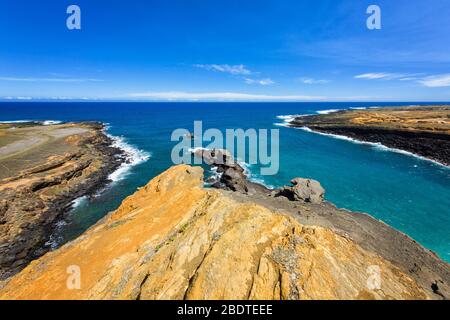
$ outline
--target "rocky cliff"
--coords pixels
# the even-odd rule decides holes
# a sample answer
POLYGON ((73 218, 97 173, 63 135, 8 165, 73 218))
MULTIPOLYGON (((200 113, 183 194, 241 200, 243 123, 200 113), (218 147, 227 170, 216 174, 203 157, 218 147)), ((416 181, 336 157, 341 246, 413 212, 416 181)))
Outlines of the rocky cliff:
POLYGON ((290 127, 307 127, 317 132, 340 135, 367 142, 380 143, 388 147, 404 150, 426 158, 434 160, 446 166, 450 166, 450 106, 419 106, 414 107, 387 107, 361 110, 346 110, 328 114, 305 116, 300 116, 289 122, 290 127))
POLYGON ((112 146, 113 141, 103 133, 103 125, 96 123, 71 123, 51 125, 42 125, 38 123, 25 123, 21 124, 0 124, 0 280, 7 278, 16 273, 24 267, 32 260, 40 256, 50 249, 49 240, 55 224, 60 221, 75 199, 92 193, 105 185, 109 174, 115 170, 124 160, 122 151, 112 146))
POLYGON ((79 238, 33 262, 21 272, 2 285, 0 299, 417 299, 440 298, 429 286, 432 279, 438 281, 440 293, 445 295, 448 287, 448 266, 405 236, 399 235, 398 243, 410 251, 409 256, 414 258, 416 253, 412 246, 423 255, 419 269, 408 271, 405 265, 410 262, 383 257, 382 250, 371 250, 372 237, 363 245, 358 233, 367 234, 364 229, 347 234, 337 224, 325 223, 313 215, 323 216, 342 214, 354 228, 359 228, 344 212, 326 204, 293 204, 280 198, 269 199, 254 199, 243 194, 203 187, 203 172, 201 168, 181 165, 169 169, 125 200, 119 208, 100 221, 79 238), (301 223, 300 214, 306 220, 318 223, 301 223), (279 210, 269 201, 279 201, 279 210))

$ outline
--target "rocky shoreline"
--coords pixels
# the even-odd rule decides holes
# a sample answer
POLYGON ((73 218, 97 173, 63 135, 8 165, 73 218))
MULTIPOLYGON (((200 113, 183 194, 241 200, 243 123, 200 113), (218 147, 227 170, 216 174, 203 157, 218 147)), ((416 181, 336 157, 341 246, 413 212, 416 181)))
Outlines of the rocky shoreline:
POLYGON ((291 179, 291 186, 286 186, 276 189, 269 189, 262 185, 249 181, 242 167, 234 161, 229 152, 225 150, 209 150, 203 149, 194 151, 195 156, 202 158, 203 162, 219 172, 218 180, 211 184, 213 188, 232 192, 231 197, 237 201, 257 203, 267 208, 284 212, 295 219, 303 225, 317 226, 329 228, 341 235, 355 241, 364 248, 392 262, 424 288, 433 299, 448 299, 450 295, 450 265, 443 261, 433 252, 423 247, 407 235, 366 214, 354 212, 343 209, 338 209, 335 205, 324 200, 325 191, 318 181, 300 178, 291 179))
MULTIPOLYGON (((77 239, 35 261, 15 276, 0 284, 0 299, 123 299, 127 300, 236 299, 276 300, 297 299, 445 299, 449 297, 450 266, 405 235, 366 215, 338 209, 325 201, 314 203, 309 199, 294 198, 247 189, 233 191, 227 188, 245 183, 239 180, 209 188, 204 188, 203 168, 180 165, 167 170, 124 200, 120 207, 106 216, 77 239), (76 265, 81 273, 81 282, 78 291, 67 287, 67 269, 76 265), (378 280, 372 282, 373 270, 378 273, 378 280)), ((241 171, 232 164, 224 172, 231 169, 241 171)), ((300 197, 305 190, 297 190, 300 197)), ((216 150, 213 157, 221 153, 216 150)))
MULTIPOLYGON (((126 159, 124 151, 113 146, 113 140, 104 133, 105 126, 101 123, 91 122, 82 122, 45 126, 22 124, 15 127, 14 134, 23 133, 17 143, 24 142, 30 136, 53 136, 50 140, 44 142, 40 148, 31 148, 17 154, 5 155, 0 160, 0 164, 9 168, 13 168, 8 176, 0 180, 0 279, 5 279, 15 274, 25 267, 28 263, 40 257, 51 249, 47 243, 54 231, 57 223, 63 219, 71 219, 65 215, 71 208, 74 200, 83 196, 90 196, 105 186, 110 182, 108 176, 117 169, 126 159), (23 159, 32 160, 32 165, 15 168, 13 162, 21 163, 23 159)), ((9 133, 9 128, 4 128, 4 132, 9 133)))
POLYGON ((213 188, 242 193, 248 195, 257 195, 271 197, 283 197, 293 201, 303 201, 309 203, 314 203, 318 204, 323 202, 325 191, 322 187, 319 182, 314 180, 301 178, 295 178, 291 180, 291 186, 287 186, 277 189, 270 189, 261 184, 250 181, 246 175, 243 167, 236 162, 229 151, 221 149, 215 149, 211 150, 205 149, 199 149, 193 152, 194 156, 201 158, 203 162, 209 166, 218 173, 217 177, 212 179, 210 178, 208 182, 213 188))
MULTIPOLYGON (((172 167, 126 198, 118 209, 108 214, 78 238, 32 262, 17 274, 0 283, 0 299, 127 299, 134 300, 157 299, 425 299, 448 299, 450 295, 450 266, 436 255, 406 235, 365 214, 339 209, 323 199, 325 191, 316 180, 293 178, 291 184, 277 189, 271 189, 248 180, 244 169, 224 150, 194 150, 194 156, 201 157, 203 161, 217 172, 217 177, 205 180, 202 168, 183 165, 172 167), (80 269, 82 282, 78 291, 67 287, 67 268, 75 266, 80 269), (373 283, 369 281, 373 270, 378 272, 379 279, 373 283), (203 188, 206 181, 213 188, 203 188)), ((72 160, 62 159, 55 163, 49 163, 34 169, 33 173, 52 170, 72 160)), ((84 145, 97 145, 91 141, 70 136, 64 141, 84 145)), ((37 192, 52 187, 51 180, 39 182, 37 192)), ((78 181, 85 181, 89 177, 83 169, 78 181)))
POLYGON ((363 110, 347 110, 329 114, 297 117, 287 124, 291 127, 306 127, 315 132, 343 136, 364 142, 379 143, 389 148, 403 150, 439 163, 445 166, 450 166, 450 108, 445 106, 439 107, 404 107, 363 110))
POLYGON ((310 125, 306 124, 305 126, 312 130, 317 132, 345 136, 359 141, 375 143, 380 143, 386 147, 406 151, 425 158, 439 163, 445 166, 450 166, 450 138, 448 135, 423 132, 408 132, 404 131, 358 127, 333 127, 329 126, 325 128, 318 126, 310 125))

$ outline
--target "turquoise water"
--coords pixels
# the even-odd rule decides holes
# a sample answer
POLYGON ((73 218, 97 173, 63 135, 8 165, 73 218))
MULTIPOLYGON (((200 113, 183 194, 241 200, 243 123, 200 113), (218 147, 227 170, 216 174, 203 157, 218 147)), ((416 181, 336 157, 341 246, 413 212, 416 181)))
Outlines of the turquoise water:
MULTIPOLYGON (((367 213, 404 232, 426 247, 431 249, 444 259, 450 262, 450 170, 442 166, 404 154, 388 151, 369 145, 354 143, 297 129, 287 128, 274 125, 282 122, 277 115, 312 114, 320 110, 380 106, 380 103, 105 103, 36 103, 0 103, 0 120, 52 120, 69 121, 92 120, 105 122, 110 125, 108 132, 115 136, 123 136, 127 143, 140 150, 142 155, 150 155, 149 159, 133 167, 91 201, 82 201, 72 212, 73 222, 61 228, 64 240, 74 238, 110 211, 115 209, 127 195, 132 194, 138 187, 147 183, 150 179, 171 166, 170 152, 175 143, 170 141, 171 132, 177 128, 193 129, 193 120, 202 120, 204 129, 249 128, 280 128, 280 170, 277 175, 260 177, 257 166, 250 167, 253 178, 263 180, 266 184, 277 187, 287 184, 293 177, 306 177, 319 180, 327 191, 326 198, 339 207, 367 213)), ((389 103, 384 105, 406 105, 389 103)))

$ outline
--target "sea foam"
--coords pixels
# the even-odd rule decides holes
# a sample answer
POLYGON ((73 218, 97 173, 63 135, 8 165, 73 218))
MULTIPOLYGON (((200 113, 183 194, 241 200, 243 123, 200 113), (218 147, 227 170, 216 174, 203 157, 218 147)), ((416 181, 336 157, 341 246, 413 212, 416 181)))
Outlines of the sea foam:
POLYGON ((334 113, 345 110, 343 109, 329 109, 327 110, 323 110, 315 111, 319 114, 327 114, 334 113))
POLYGON ((107 178, 113 182, 119 181, 123 179, 128 175, 131 168, 142 163, 146 162, 151 156, 151 154, 143 150, 141 150, 126 142, 125 138, 121 136, 120 137, 111 135, 107 133, 104 133, 113 141, 112 146, 119 149, 123 151, 125 155, 125 161, 113 172, 107 178))
POLYGON ((309 116, 312 114, 299 114, 295 115, 279 115, 275 117, 284 121, 281 123, 273 123, 273 125, 278 126, 289 127, 289 124, 295 120, 297 118, 302 117, 309 116))
POLYGON ((46 121, 42 121, 41 123, 46 126, 48 125, 52 125, 61 124, 62 122, 63 121, 55 120, 44 120, 46 121))
POLYGON ((363 141, 352 138, 346 136, 328 133, 321 132, 313 130, 307 127, 300 127, 294 129, 299 129, 305 131, 321 135, 331 137, 336 139, 348 141, 357 144, 367 145, 371 146, 376 150, 392 152, 403 154, 408 156, 412 156, 416 158, 436 164, 445 168, 450 168, 450 167, 437 161, 421 156, 411 152, 395 148, 388 147, 380 143, 371 142, 363 141))

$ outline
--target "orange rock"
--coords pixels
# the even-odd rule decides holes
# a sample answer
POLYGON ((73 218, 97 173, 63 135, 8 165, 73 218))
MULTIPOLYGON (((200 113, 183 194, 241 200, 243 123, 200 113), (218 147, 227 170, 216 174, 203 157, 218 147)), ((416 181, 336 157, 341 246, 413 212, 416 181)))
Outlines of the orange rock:
POLYGON ((322 227, 303 226, 291 217, 256 204, 240 202, 227 192, 203 188, 203 172, 201 168, 179 165, 166 171, 124 201, 121 206, 94 226, 79 238, 33 262, 0 289, 0 299, 427 299, 427 295, 415 282, 394 265, 380 257, 363 249, 354 242, 322 227), (379 277, 372 286, 373 266, 379 277))

